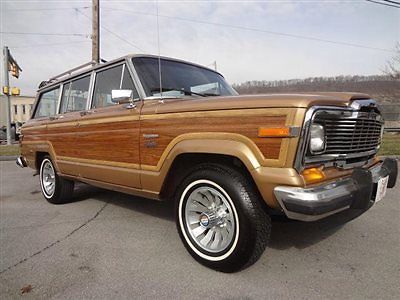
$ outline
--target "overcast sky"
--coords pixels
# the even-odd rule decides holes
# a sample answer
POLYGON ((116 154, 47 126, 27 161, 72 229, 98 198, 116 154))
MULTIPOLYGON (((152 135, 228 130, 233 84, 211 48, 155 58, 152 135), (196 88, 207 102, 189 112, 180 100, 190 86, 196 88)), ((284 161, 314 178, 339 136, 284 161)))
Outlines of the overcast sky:
MULTIPOLYGON (((160 37, 160 54, 207 65, 217 62, 218 70, 223 73, 230 83, 238 83, 250 80, 272 80, 320 76, 381 74, 386 62, 395 53, 385 50, 393 50, 400 37, 400 9, 376 4, 362 0, 338 1, 158 1, 160 37), (294 37, 299 36, 366 46, 370 49, 294 37)), ((83 15, 91 16, 90 1, 39 1, 1 0, 1 32, 32 33, 79 34, 75 36, 58 35, 22 35, 1 33, 1 46, 7 45, 23 70, 18 80, 12 79, 11 85, 20 87, 23 95, 33 95, 39 82, 91 59, 91 20, 83 15)), ((105 27, 101 31, 101 57, 109 60, 131 53, 157 54, 157 7, 155 1, 121 1, 101 0, 101 24, 105 27)))

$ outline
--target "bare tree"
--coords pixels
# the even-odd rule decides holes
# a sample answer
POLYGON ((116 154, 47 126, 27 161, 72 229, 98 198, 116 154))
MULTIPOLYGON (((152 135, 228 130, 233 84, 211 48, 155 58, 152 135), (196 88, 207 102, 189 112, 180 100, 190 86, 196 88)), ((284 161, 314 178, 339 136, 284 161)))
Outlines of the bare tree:
POLYGON ((393 79, 400 80, 400 42, 397 42, 395 49, 396 53, 392 59, 388 61, 386 67, 384 71, 385 74, 391 76, 393 79))

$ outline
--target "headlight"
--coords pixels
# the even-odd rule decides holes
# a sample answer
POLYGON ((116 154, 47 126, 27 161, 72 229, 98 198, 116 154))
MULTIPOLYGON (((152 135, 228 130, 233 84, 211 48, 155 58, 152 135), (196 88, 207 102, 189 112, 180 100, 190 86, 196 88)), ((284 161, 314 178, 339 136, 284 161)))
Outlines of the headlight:
POLYGON ((323 126, 319 124, 313 124, 311 125, 310 138, 310 152, 313 154, 317 154, 323 152, 325 148, 325 130, 323 126))

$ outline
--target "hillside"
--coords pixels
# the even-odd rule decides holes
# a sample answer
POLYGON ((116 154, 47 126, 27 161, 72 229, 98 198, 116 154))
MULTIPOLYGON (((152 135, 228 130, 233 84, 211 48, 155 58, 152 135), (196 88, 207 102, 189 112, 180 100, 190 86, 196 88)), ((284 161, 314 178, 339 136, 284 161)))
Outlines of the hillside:
POLYGON ((249 81, 239 84, 234 84, 233 87, 241 94, 281 93, 302 93, 323 91, 330 92, 359 92, 368 94, 373 98, 377 100, 380 106, 388 125, 398 127, 400 116, 400 80, 395 80, 388 76, 372 75, 374 76, 347 76, 325 77, 315 77, 303 79, 297 79, 273 81, 249 81))
POLYGON ((275 93, 311 92, 322 91, 349 91, 366 93, 377 99, 378 101, 388 103, 400 103, 400 81, 397 81, 388 76, 382 76, 376 75, 374 76, 348 76, 326 77, 315 77, 303 79, 297 79, 273 81, 249 81, 239 84, 233 84, 234 88, 241 94, 275 93))

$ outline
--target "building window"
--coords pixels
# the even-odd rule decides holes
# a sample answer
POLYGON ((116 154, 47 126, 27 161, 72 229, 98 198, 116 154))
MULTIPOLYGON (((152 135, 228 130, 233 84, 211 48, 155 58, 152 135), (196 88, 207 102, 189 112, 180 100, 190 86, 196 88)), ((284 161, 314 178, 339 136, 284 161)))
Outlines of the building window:
POLYGON ((17 114, 18 112, 18 106, 16 105, 14 105, 14 114, 17 114))
POLYGON ((26 105, 22 105, 23 114, 26 114, 26 105))

